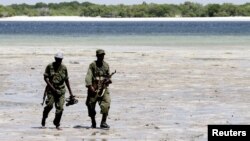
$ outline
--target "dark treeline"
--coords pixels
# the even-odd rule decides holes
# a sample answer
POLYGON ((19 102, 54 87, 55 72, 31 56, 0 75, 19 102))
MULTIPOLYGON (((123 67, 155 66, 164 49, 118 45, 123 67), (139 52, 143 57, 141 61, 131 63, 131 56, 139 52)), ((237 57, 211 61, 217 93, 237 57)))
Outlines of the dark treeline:
POLYGON ((122 5, 124 4, 116 5, 104 5, 94 4, 89 2, 85 2, 81 3, 75 1, 73 2, 51 3, 48 4, 44 3, 36 3, 35 5, 21 4, 15 4, 6 6, 0 5, 0 17, 21 16, 25 15, 28 16, 83 16, 94 17, 98 16, 103 17, 216 17, 239 16, 250 16, 250 2, 242 5, 235 5, 230 3, 218 4, 212 4, 204 5, 197 3, 190 2, 186 2, 182 4, 177 5, 173 4, 158 4, 150 3, 143 2, 142 4, 132 5, 122 5))

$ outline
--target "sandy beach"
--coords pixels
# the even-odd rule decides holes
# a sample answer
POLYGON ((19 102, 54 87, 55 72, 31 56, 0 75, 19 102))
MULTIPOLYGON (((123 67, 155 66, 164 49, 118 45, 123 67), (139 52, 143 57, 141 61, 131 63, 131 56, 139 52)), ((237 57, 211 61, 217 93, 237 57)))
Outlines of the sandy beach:
MULTIPOLYGON (((84 78, 89 63, 95 59, 94 54, 96 47, 80 48, 82 47, 54 47, 52 50, 48 47, 29 47, 22 49, 16 47, 8 48, 1 48, 0 59, 1 72, 0 76, 1 82, 0 93, 1 97, 0 118, 0 141, 10 141, 29 140, 35 141, 52 140, 62 141, 95 140, 101 140, 105 141, 116 140, 139 140, 180 141, 203 141, 207 140, 207 124, 248 124, 250 121, 250 114, 247 109, 250 105, 249 86, 250 71, 249 66, 249 58, 250 49, 246 47, 239 48, 239 49, 227 47, 219 49, 213 48, 208 49, 202 48, 182 48, 160 47, 156 48, 146 47, 123 47, 123 49, 112 47, 102 47, 107 51, 106 59, 110 64, 112 71, 116 69, 117 71, 113 78, 113 83, 110 87, 112 101, 110 115, 108 119, 111 129, 107 130, 97 129, 90 129, 90 120, 87 115, 87 110, 85 105, 86 95, 86 89, 84 85, 84 78), (57 50, 62 50, 65 54, 64 64, 68 67, 71 85, 73 92, 79 99, 79 103, 65 108, 61 123, 63 131, 57 131, 54 127, 52 123, 54 116, 54 109, 50 114, 46 125, 47 129, 41 129, 40 123, 43 107, 40 105, 45 84, 43 80, 43 73, 46 65, 53 61, 53 53, 57 50)), ((97 120, 99 125, 101 114, 97 114, 97 120)))
MULTIPOLYGON (((250 112, 248 112, 250 102, 250 68, 250 48, 245 40, 249 37, 240 37, 234 42, 234 36, 219 38, 219 36, 209 37, 204 41, 199 36, 186 38, 179 36, 181 43, 177 43, 176 37, 158 37, 161 39, 144 38, 148 41, 140 43, 143 39, 137 37, 133 41, 140 39, 139 43, 131 43, 129 38, 123 42, 119 42, 120 38, 96 38, 87 43, 83 42, 93 38, 69 38, 49 36, 46 38, 42 36, 30 37, 25 37, 23 42, 22 35, 16 36, 12 35, 17 39, 2 39, 0 45, 0 65, 1 69, 0 76, 1 81, 0 90, 0 141, 42 141, 46 140, 61 141, 165 141, 207 141, 207 124, 250 124, 250 112), (112 127, 108 130, 90 128, 90 122, 85 104, 87 94, 84 80, 89 64, 96 59, 95 52, 99 47, 106 51, 105 60, 109 63, 111 71, 118 71, 113 77, 113 83, 110 87, 111 97, 111 106, 108 124, 112 127), (67 66, 72 90, 79 100, 79 103, 65 108, 61 123, 62 131, 56 130, 53 124, 55 109, 51 111, 46 124, 46 129, 41 129, 41 120, 43 108, 41 105, 45 83, 43 79, 43 74, 46 66, 54 60, 54 54, 59 51, 63 51, 65 57, 63 63, 67 66), (160 39, 163 43, 157 44, 160 39), (190 39, 189 43, 184 39, 190 39), (112 40, 107 42, 102 42, 107 40, 112 40), (9 42, 15 40, 17 42, 9 42), (76 45, 73 41, 77 41, 76 45)), ((22 17, 11 17, 9 18, 0 18, 0 21, 65 21, 64 17, 51 18, 41 17, 34 18, 22 17)), ((249 17, 217 19, 223 21, 250 21, 249 17)), ((67 17, 67 21, 84 21, 88 18, 67 17)), ((97 105, 97 125, 99 126, 101 118, 99 107, 97 105)), ((94 21, 108 21, 113 19, 89 18, 94 21)), ((213 20, 207 18, 199 20, 213 20)), ((66 97, 70 96, 67 91, 66 97)))

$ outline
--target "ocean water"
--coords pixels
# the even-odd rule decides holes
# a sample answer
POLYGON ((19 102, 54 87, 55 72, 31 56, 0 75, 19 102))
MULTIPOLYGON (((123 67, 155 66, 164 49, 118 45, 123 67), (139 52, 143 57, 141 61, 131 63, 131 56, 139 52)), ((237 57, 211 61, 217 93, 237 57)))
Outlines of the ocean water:
POLYGON ((229 22, 187 22, 169 22, 165 21, 139 22, 81 22, 46 22, 0 22, 0 46, 62 46, 60 45, 69 46, 101 46, 105 45, 110 46, 180 46, 222 46, 248 46, 250 43, 250 22, 235 22, 237 21, 229 22))

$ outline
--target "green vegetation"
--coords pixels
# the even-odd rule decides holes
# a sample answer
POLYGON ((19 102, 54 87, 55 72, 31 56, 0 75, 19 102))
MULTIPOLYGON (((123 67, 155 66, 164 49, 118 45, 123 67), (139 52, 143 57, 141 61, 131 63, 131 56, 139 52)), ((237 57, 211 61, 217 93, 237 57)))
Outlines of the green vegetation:
POLYGON ((216 17, 239 16, 250 16, 250 2, 242 5, 236 5, 228 3, 220 4, 213 4, 203 5, 198 3, 188 2, 179 5, 169 4, 157 4, 151 3, 149 4, 145 2, 141 4, 135 5, 122 5, 124 4, 116 5, 103 5, 95 4, 87 2, 80 3, 76 1, 71 2, 53 3, 45 4, 47 3, 36 3, 35 5, 19 4, 15 4, 6 6, 0 5, 0 17, 21 16, 25 15, 28 16, 83 16, 94 17, 98 16, 103 17, 216 17))

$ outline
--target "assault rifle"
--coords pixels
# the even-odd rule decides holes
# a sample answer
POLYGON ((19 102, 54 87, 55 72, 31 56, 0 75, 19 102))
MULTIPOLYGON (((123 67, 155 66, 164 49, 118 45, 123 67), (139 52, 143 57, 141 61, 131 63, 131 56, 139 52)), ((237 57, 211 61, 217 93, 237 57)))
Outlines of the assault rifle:
POLYGON ((97 87, 96 91, 96 95, 97 93, 98 97, 102 97, 104 95, 105 91, 109 85, 110 84, 112 83, 111 78, 116 72, 116 69, 115 71, 111 73, 111 74, 106 76, 104 79, 105 80, 99 81, 101 83, 98 83, 96 87, 97 87))
POLYGON ((43 107, 47 94, 48 86, 46 86, 44 91, 43 100, 41 104, 43 107))

